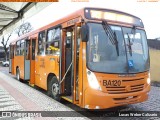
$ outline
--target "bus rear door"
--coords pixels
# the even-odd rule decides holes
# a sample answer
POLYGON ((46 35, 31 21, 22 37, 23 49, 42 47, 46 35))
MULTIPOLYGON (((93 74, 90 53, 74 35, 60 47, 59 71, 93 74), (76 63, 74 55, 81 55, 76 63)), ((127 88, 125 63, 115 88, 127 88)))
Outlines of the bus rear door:
POLYGON ((29 80, 30 78, 30 49, 31 41, 27 39, 26 38, 25 44, 25 48, 24 61, 24 80, 29 80))
POLYGON ((30 50, 30 83, 29 81, 30 85, 34 85, 35 83, 35 55, 36 43, 36 39, 35 38, 31 38, 30 42, 31 41, 30 47, 31 45, 30 50))

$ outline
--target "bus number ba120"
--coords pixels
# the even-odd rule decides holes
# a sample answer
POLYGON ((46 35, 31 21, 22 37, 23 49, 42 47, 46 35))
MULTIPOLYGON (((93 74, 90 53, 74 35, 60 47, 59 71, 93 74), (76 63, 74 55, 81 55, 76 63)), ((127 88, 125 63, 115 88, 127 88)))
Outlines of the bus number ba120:
POLYGON ((121 80, 103 80, 103 86, 107 86, 105 87, 109 86, 116 87, 117 86, 121 86, 121 80))

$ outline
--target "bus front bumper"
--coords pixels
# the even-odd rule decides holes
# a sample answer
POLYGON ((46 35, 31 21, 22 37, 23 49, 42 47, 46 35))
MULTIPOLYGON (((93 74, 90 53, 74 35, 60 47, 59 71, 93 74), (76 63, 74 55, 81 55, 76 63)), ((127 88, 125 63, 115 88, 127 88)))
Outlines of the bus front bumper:
POLYGON ((150 90, 150 85, 148 85, 143 91, 137 92, 128 93, 118 94, 110 94, 100 91, 89 88, 86 89, 85 92, 84 104, 84 108, 89 109, 101 109, 110 108, 112 107, 125 105, 137 103, 145 101, 148 99, 148 94, 150 90))

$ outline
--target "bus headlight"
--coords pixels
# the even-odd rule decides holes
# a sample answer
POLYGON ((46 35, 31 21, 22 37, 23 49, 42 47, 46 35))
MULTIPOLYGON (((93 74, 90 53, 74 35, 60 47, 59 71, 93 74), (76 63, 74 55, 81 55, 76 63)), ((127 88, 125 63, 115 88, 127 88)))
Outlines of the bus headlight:
POLYGON ((150 79, 150 72, 147 79, 147 83, 150 84, 151 80, 150 79))
POLYGON ((90 87, 94 89, 102 91, 101 90, 101 88, 94 73, 93 73, 87 69, 87 76, 89 84, 90 87))

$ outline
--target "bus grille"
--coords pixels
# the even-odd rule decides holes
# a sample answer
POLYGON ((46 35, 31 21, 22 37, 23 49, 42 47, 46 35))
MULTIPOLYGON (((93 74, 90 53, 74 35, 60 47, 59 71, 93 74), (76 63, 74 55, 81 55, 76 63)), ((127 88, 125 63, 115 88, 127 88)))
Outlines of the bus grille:
POLYGON ((116 94, 129 93, 141 91, 144 89, 144 84, 140 84, 138 85, 125 86, 115 87, 106 87, 108 93, 111 94, 116 94))

